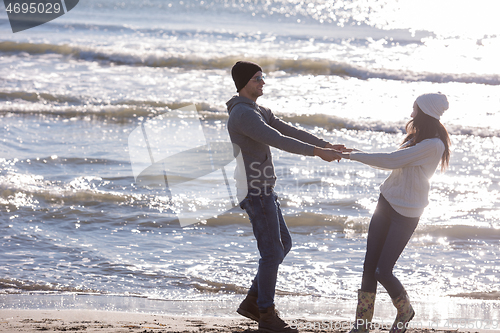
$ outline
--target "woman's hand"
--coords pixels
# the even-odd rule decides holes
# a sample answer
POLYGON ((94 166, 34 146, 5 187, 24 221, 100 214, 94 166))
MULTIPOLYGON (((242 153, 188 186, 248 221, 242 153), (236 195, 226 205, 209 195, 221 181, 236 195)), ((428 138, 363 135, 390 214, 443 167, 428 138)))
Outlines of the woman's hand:
POLYGON ((348 151, 340 153, 341 158, 344 159, 350 159, 350 151, 348 151))
POLYGON ((329 143, 324 147, 326 148, 333 149, 340 152, 347 152, 349 153, 353 151, 357 151, 357 149, 353 148, 346 148, 345 145, 341 144, 338 144, 334 145, 330 143, 329 143))

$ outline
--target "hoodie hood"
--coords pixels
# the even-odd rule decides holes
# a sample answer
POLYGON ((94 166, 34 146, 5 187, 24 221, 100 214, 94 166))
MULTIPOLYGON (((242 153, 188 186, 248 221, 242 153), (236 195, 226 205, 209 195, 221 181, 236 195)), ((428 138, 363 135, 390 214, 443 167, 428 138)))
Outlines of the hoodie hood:
POLYGON ((238 104, 242 103, 252 105, 250 106, 254 106, 257 104, 256 103, 248 98, 237 95, 234 95, 230 100, 226 102, 228 113, 231 114, 232 109, 238 104))

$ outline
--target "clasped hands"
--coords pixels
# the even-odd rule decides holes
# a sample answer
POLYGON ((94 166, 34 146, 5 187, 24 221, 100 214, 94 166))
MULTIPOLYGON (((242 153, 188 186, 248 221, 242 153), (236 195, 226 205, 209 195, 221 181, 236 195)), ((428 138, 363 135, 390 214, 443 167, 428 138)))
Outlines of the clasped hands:
POLYGON ((343 158, 349 158, 349 154, 345 154, 350 152, 354 150, 353 149, 347 148, 343 145, 337 144, 339 145, 333 145, 329 143, 323 148, 317 147, 315 147, 315 155, 328 162, 334 161, 335 160, 339 161, 343 158))

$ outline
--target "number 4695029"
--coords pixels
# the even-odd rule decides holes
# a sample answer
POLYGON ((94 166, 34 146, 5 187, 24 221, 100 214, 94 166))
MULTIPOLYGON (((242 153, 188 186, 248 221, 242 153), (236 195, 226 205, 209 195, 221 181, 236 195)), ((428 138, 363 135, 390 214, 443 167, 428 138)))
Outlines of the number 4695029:
POLYGON ((51 14, 53 13, 58 14, 61 10, 61 5, 57 2, 53 4, 51 3, 21 3, 23 4, 15 3, 9 3, 5 11, 10 14, 13 13, 17 14, 21 13, 26 14, 30 13, 33 14, 51 14))

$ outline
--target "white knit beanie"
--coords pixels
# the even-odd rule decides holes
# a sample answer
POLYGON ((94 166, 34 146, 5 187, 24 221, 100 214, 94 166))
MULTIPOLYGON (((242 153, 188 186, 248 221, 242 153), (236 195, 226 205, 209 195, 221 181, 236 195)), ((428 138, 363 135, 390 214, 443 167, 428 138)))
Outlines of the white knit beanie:
POLYGON ((446 95, 439 93, 431 93, 427 94, 424 94, 417 97, 416 102, 420 109, 426 114, 439 120, 444 111, 449 108, 449 104, 446 95))

